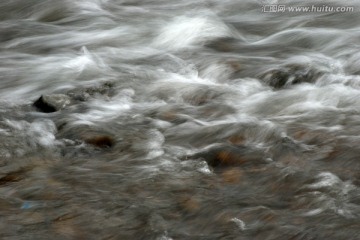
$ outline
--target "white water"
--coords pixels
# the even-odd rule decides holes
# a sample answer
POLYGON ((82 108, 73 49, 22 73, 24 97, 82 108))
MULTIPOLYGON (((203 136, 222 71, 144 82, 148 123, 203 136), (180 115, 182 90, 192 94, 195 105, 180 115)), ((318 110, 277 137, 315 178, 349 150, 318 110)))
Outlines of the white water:
POLYGON ((359 208, 360 100, 360 25, 360 1, 234 1, 204 0, 200 1, 96 0, 57 1, 53 0, 1 0, 0 5, 0 151, 2 177, 0 188, 0 208, 5 210, 0 236, 7 239, 82 239, 304 239, 355 239, 359 234, 359 208), (265 13, 261 11, 263 4, 354 6, 354 12, 338 13, 265 13), (64 93, 74 98, 72 104, 55 113, 41 113, 32 104, 41 94, 64 93), (112 147, 104 149, 91 145, 92 139, 104 135, 113 138, 112 147), (211 165, 211 158, 246 161, 239 165, 223 168, 211 165), (70 219, 60 220, 56 217, 71 214, 70 219), (11 174, 20 175, 20 180, 13 179, 11 174), (28 206, 41 206, 35 209, 28 206))

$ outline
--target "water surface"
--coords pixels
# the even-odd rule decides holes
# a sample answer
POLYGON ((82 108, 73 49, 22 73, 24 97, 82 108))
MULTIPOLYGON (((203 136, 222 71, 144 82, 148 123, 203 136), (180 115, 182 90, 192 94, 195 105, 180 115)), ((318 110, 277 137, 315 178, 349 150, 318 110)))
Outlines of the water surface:
POLYGON ((1 0, 0 6, 0 239, 272 239, 357 239, 360 234, 360 136, 360 28, 359 1, 246 1, 224 0, 181 1, 169 0, 75 0, 1 0), (281 4, 287 6, 321 5, 354 7, 354 12, 262 12, 267 4, 281 4), (67 101, 58 111, 44 112, 32 104, 42 95, 49 96, 60 94, 67 101))

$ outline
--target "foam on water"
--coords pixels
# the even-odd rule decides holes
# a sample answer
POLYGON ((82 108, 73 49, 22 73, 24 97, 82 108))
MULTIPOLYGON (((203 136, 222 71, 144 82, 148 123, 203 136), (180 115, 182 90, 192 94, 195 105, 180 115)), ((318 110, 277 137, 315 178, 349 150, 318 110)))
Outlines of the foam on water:
POLYGON ((50 150, 59 145, 59 141, 55 137, 56 131, 57 133, 56 127, 52 121, 47 119, 39 120, 32 122, 21 121, 17 121, 5 119, 2 123, 4 125, 2 130, 0 134, 1 142, 1 151, 0 153, 2 157, 10 158, 11 157, 21 157, 27 154, 35 152, 41 149, 50 150))
POLYGON ((203 44, 210 40, 221 37, 228 37, 232 36, 231 31, 226 25, 219 21, 215 21, 214 16, 200 16, 196 17, 190 17, 184 16, 175 18, 171 23, 164 27, 154 41, 154 46, 159 47, 177 50, 183 48, 190 47, 196 45, 203 44))
MULTIPOLYGON (((1 0, 0 6, 0 201, 2 215, 1 236, 20 239, 39 238, 106 239, 186 239, 193 238, 222 239, 349 239, 358 235, 359 201, 359 107, 360 57, 358 49, 359 31, 359 1, 347 1, 345 5, 352 5, 358 10, 346 13, 265 13, 260 10, 265 4, 305 5, 304 1, 246 0, 242 1, 226 0, 181 1, 169 0, 80 0, 76 1, 30 0, 1 0), (32 104, 40 95, 67 94, 70 104, 51 113, 32 104)), ((344 1, 332 0, 325 3, 331 5, 344 5, 344 1)), ((324 1, 314 1, 308 5, 317 4, 324 5, 324 1)))

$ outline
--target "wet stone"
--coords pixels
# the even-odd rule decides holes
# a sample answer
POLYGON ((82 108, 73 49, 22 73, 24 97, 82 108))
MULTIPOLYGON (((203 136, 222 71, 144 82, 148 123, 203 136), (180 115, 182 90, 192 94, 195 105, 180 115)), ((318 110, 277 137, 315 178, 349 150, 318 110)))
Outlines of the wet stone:
POLYGON ((253 149, 249 147, 245 146, 236 146, 228 144, 218 144, 207 149, 186 157, 186 159, 202 159, 206 161, 210 166, 215 167, 222 167, 242 165, 263 164, 268 162, 265 159, 264 153, 257 149, 253 149))
POLYGON ((224 38, 219 38, 212 41, 206 44, 206 48, 207 47, 216 51, 223 52, 228 52, 235 51, 239 49, 239 40, 236 39, 231 37, 222 37, 224 38))
POLYGON ((180 204, 182 208, 183 209, 188 212, 195 212, 199 210, 200 208, 200 204, 198 200, 194 197, 192 197, 188 196, 190 197, 186 197, 182 199, 181 198, 180 204))
POLYGON ((94 136, 96 137, 89 138, 85 140, 85 142, 94 146, 101 148, 108 148, 112 147, 115 143, 114 139, 112 137, 108 136, 94 136))
POLYGON ((48 95, 43 95, 38 99, 35 101, 33 105, 40 111, 46 113, 50 113, 58 111, 64 108, 71 103, 71 98, 68 96, 64 94, 52 94, 48 95))
POLYGON ((244 174, 240 169, 236 168, 229 168, 231 169, 227 169, 221 173, 222 178, 224 182, 230 184, 234 184, 239 183, 242 179, 244 174))
POLYGON ((87 101, 90 97, 99 96, 111 96, 115 94, 115 84, 111 82, 106 82, 102 84, 97 86, 89 86, 91 87, 73 89, 67 92, 66 94, 70 96, 73 100, 82 102, 83 101, 87 101))
POLYGON ((182 97, 183 97, 184 101, 192 105, 196 106, 200 106, 205 105, 212 102, 216 102, 217 99, 221 98, 224 94, 220 89, 204 88, 201 86, 192 91, 185 92, 182 97))
POLYGON ((24 175, 24 171, 20 170, 21 171, 11 172, 4 175, 5 176, 0 177, 0 185, 2 185, 13 182, 17 182, 23 179, 24 178, 23 173, 24 175))
POLYGON ((315 81, 315 79, 321 75, 321 72, 315 70, 306 66, 292 64, 292 65, 284 66, 277 69, 273 69, 266 72, 259 78, 261 78, 272 87, 276 89, 282 88, 288 86, 303 83, 310 83, 315 81))
POLYGON ((229 142, 235 145, 242 145, 246 143, 246 139, 245 136, 239 135, 232 135, 234 136, 230 136, 228 139, 229 142))

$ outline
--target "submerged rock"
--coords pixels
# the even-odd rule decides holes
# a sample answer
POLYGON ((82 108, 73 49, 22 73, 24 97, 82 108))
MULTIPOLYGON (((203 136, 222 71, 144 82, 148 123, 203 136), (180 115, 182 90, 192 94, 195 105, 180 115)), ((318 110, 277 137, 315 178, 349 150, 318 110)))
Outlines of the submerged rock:
POLYGON ((39 111, 47 113, 55 112, 60 110, 64 108, 71 103, 71 98, 68 96, 64 94, 51 94, 49 95, 43 95, 38 99, 33 104, 39 111))
POLYGON ((260 150, 245 146, 238 146, 227 144, 218 144, 199 152, 189 156, 186 156, 186 159, 202 159, 206 161, 210 166, 215 167, 221 167, 243 165, 260 164, 267 163, 264 153, 260 150))
POLYGON ((109 136, 97 136, 92 138, 86 139, 86 143, 93 145, 97 147, 104 148, 109 148, 113 146, 115 142, 113 138, 109 136))
POLYGON ((237 39, 232 37, 221 37, 223 38, 218 38, 212 41, 207 43, 205 46, 208 48, 221 52, 229 52, 236 51, 240 49, 240 44, 238 43, 242 42, 237 39))
POLYGON ((268 84, 272 87, 278 89, 286 86, 303 83, 310 83, 315 81, 315 79, 321 75, 321 72, 307 66, 298 65, 294 64, 291 64, 284 66, 277 69, 273 69, 266 72, 262 74, 261 78, 268 84))
POLYGON ((244 176, 244 172, 242 171, 238 168, 230 168, 221 173, 221 176, 224 183, 231 184, 235 184, 240 182, 244 176))
POLYGON ((87 100, 92 97, 97 96, 113 96, 115 93, 115 84, 111 82, 105 82, 104 84, 98 85, 81 88, 76 88, 69 91, 66 94, 70 96, 73 100, 82 102, 87 100))
POLYGON ((25 170, 21 170, 23 169, 17 171, 11 172, 7 172, 9 173, 3 174, 0 178, 0 185, 9 184, 7 183, 17 182, 23 179, 24 178, 23 174, 24 175, 25 170))

